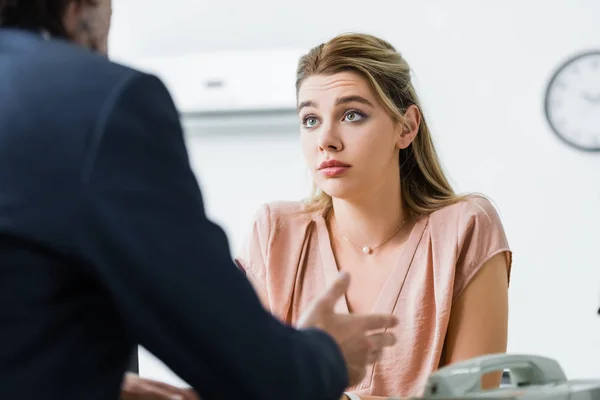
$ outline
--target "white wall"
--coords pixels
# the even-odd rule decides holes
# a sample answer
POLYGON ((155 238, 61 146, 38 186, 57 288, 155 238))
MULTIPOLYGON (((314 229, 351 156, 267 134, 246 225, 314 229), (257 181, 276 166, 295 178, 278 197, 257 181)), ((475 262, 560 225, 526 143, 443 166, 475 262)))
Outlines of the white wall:
MULTIPOLYGON (((412 64, 437 146, 450 177, 460 191, 481 191, 491 196, 498 205, 514 254, 511 294, 509 352, 537 353, 557 358, 571 378, 600 377, 600 316, 595 315, 600 297, 600 153, 586 154, 565 147, 550 131, 543 115, 543 93, 552 73, 562 60, 580 51, 600 47, 600 4, 597 0, 459 1, 328 1, 307 0, 291 3, 273 0, 257 0, 249 2, 183 0, 151 3, 146 0, 115 0, 114 28, 110 42, 113 58, 120 60, 218 50, 290 48, 309 48, 338 33, 353 30, 377 34, 392 42, 412 64)), ((233 140, 202 139, 189 145, 193 165, 197 169, 210 215, 223 223, 235 246, 248 227, 251 215, 260 202, 303 195, 306 182, 295 134, 291 133, 278 137, 237 137, 233 140), (240 211, 231 211, 234 204, 241 205, 240 211), (294 160, 284 168, 286 159, 294 160)), ((165 380, 173 379, 143 354, 141 373, 165 380)))

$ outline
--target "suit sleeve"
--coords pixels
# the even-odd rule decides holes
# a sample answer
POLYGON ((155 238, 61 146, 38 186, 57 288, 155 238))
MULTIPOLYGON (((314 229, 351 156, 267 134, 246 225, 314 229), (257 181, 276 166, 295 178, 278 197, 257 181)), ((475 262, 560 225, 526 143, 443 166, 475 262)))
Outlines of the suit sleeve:
POLYGON ((200 188, 190 167, 178 114, 166 89, 158 78, 138 73, 124 84, 106 115, 103 125, 97 128, 89 141, 88 163, 82 174, 82 190, 79 213, 83 228, 78 239, 81 253, 111 296, 134 338, 197 390, 202 398, 287 399, 338 399, 348 383, 347 371, 339 349, 331 337, 318 330, 299 331, 280 323, 264 309, 251 285, 235 266, 224 231, 205 217, 200 188))

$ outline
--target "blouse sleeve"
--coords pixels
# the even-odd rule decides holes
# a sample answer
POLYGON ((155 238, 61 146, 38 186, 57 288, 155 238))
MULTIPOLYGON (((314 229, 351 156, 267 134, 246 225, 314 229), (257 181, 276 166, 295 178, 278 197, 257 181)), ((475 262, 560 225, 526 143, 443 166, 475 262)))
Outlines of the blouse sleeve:
POLYGON ((490 201, 482 197, 473 197, 463 203, 459 219, 458 234, 458 256, 454 286, 453 302, 457 300, 474 277, 488 260, 500 253, 505 253, 507 260, 507 273, 509 284, 512 261, 512 255, 502 223, 496 210, 490 201))

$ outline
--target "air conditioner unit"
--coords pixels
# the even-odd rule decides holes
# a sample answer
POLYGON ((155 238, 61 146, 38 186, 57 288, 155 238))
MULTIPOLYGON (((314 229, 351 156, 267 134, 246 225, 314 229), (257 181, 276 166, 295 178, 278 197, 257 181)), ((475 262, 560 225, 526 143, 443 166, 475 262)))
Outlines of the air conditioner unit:
POLYGON ((214 134, 229 133, 250 134, 279 132, 283 129, 289 130, 290 126, 297 127, 295 80, 298 60, 306 51, 284 50, 274 51, 244 51, 192 54, 175 57, 135 60, 125 63, 138 69, 158 76, 167 86, 182 117, 182 121, 188 132, 203 134, 214 134))

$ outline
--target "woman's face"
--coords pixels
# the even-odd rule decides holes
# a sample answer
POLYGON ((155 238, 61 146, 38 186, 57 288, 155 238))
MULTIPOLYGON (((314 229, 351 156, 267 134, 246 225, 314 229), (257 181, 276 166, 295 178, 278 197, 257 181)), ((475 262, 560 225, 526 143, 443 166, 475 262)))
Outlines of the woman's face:
POLYGON ((395 122, 380 102, 366 79, 356 72, 342 72, 331 75, 310 75, 300 86, 298 96, 298 111, 301 124, 301 141, 304 156, 317 186, 323 191, 333 197, 348 199, 369 193, 394 180, 399 181, 399 150, 408 146, 417 133, 406 129, 406 124, 395 122))

